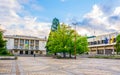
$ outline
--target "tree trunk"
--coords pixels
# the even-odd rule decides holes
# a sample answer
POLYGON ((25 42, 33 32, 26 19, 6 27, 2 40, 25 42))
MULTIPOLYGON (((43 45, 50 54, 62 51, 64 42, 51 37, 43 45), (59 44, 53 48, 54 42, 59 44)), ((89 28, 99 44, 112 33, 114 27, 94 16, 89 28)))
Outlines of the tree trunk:
POLYGON ((71 59, 71 49, 69 52, 69 56, 71 59))
POLYGON ((58 53, 54 53, 55 57, 57 54, 58 53))
POLYGON ((66 52, 63 52, 63 57, 66 58, 66 52))

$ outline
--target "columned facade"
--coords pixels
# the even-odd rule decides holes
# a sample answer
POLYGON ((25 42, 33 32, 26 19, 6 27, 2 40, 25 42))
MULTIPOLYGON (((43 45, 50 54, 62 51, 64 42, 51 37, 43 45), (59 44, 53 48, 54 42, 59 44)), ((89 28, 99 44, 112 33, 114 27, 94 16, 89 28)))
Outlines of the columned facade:
POLYGON ((46 43, 46 39, 45 38, 41 38, 28 36, 13 35, 8 35, 10 36, 6 35, 8 36, 3 37, 8 41, 6 42, 10 44, 7 44, 7 47, 13 54, 18 55, 34 55, 32 54, 41 55, 45 55, 46 53, 46 48, 45 47, 46 43), (12 44, 8 42, 14 42, 12 44), (40 43, 41 42, 43 43, 40 43))

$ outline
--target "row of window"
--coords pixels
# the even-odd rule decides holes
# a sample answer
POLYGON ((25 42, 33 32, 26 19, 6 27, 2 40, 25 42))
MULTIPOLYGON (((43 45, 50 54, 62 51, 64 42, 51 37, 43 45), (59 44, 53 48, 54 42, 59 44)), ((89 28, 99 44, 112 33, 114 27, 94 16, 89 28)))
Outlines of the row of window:
MULTIPOLYGON (((29 49, 29 47, 26 47, 24 48, 24 46, 20 46, 20 49, 24 49, 29 49)), ((30 51, 31 50, 33 50, 34 48, 34 46, 30 46, 30 51)), ((36 49, 39 50, 39 46, 35 46, 35 50, 36 49)), ((18 49, 18 46, 15 45, 14 48, 17 49, 18 49)))
POLYGON ((88 42, 89 45, 93 45, 102 44, 115 43, 116 42, 116 38, 114 38, 111 42, 111 39, 101 40, 90 42, 88 42))
MULTIPOLYGON (((34 44, 35 41, 35 44, 39 44, 39 40, 26 40, 20 39, 20 43, 20 44, 24 44, 24 40, 25 42, 25 44, 30 44, 28 43, 33 44, 34 44)), ((19 41, 18 39, 14 39, 14 43, 18 43, 19 41)))
MULTIPOLYGON (((106 49, 105 52, 105 54, 112 54, 112 51, 114 50, 110 49, 106 49)), ((104 50, 97 50, 97 54, 104 54, 104 50)))

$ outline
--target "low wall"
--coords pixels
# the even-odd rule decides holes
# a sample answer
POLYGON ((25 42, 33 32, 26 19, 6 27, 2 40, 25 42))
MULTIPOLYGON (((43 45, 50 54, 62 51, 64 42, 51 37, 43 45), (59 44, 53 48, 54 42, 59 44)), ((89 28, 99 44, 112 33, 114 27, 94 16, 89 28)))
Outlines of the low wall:
POLYGON ((0 56, 0 60, 16 60, 18 58, 15 56, 0 56))

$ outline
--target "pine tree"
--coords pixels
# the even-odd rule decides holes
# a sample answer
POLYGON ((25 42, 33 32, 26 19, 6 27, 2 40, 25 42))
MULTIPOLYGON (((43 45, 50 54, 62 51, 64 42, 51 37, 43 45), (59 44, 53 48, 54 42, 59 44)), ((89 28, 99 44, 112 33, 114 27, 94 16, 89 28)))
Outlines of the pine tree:
POLYGON ((51 36, 51 33, 57 30, 59 25, 60 25, 59 20, 60 19, 54 18, 52 22, 51 29, 50 34, 49 32, 48 40, 46 46, 47 51, 46 49, 47 53, 51 50, 48 49, 48 45, 47 45, 50 40, 51 36))
POLYGON ((54 18, 52 22, 51 30, 54 31, 56 31, 58 28, 59 23, 60 24, 58 19, 56 18, 54 18))
POLYGON ((8 53, 7 49, 6 48, 6 42, 3 38, 3 33, 4 32, 0 31, 0 55, 7 55, 8 53))

